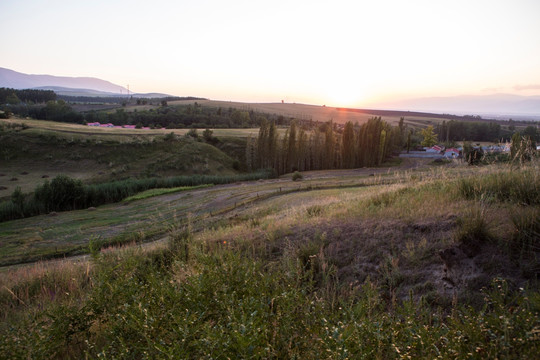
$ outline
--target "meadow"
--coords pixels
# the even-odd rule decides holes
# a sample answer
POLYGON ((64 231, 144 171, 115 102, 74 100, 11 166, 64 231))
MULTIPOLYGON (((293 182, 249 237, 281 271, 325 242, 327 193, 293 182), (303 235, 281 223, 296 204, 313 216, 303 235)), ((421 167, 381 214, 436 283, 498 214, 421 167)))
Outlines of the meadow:
POLYGON ((214 129, 214 136, 219 139, 217 147, 186 136, 188 129, 158 130, 99 128, 82 125, 39 120, 10 119, 0 121, 0 161, 0 199, 9 197, 18 185, 25 194, 32 191, 46 180, 62 174, 91 183, 142 177, 205 174, 232 175, 238 172, 233 168, 235 160, 243 160, 246 138, 257 134, 258 129, 214 129))
MULTIPOLYGON (((215 186, 150 197, 96 208, 3 223, 3 238, 11 232, 13 244, 33 226, 36 234, 47 236, 50 230, 78 235, 78 239, 65 238, 64 243, 85 246, 89 257, 34 263, 3 268, 0 287, 1 352, 15 358, 248 358, 513 358, 534 357, 539 351, 540 317, 539 268, 540 169, 537 160, 522 165, 498 164, 475 167, 456 162, 437 167, 428 163, 404 164, 392 169, 363 169, 305 172, 301 180, 293 181, 290 173, 277 179, 215 186), (100 248, 98 242, 117 230, 136 235, 131 242, 120 247, 100 248), (138 235, 157 230, 160 241, 144 243, 138 235)), ((28 247, 51 246, 61 238, 59 232, 48 239, 27 242, 28 247)))
POLYGON ((112 200, 74 210, 75 201, 39 215, 0 223, 0 357, 15 358, 300 358, 304 359, 473 358, 534 358, 540 350, 540 242, 540 164, 534 155, 529 161, 485 162, 473 167, 458 159, 442 162, 407 157, 373 167, 295 172, 272 178, 262 173, 248 173, 238 168, 249 137, 258 134, 252 129, 215 129, 213 142, 191 136, 187 130, 138 130, 90 128, 86 126, 16 119, 2 122, 1 164, 7 199, 15 183, 29 193, 51 177, 68 172, 86 193, 105 194, 112 200))

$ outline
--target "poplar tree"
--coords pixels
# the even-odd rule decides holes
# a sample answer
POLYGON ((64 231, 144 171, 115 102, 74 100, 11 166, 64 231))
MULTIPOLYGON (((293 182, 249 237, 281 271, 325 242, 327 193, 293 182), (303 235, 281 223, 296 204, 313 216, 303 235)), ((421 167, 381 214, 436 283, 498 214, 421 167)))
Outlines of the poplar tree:
POLYGON ((290 127, 288 142, 287 156, 288 160, 288 166, 286 172, 298 170, 297 169, 297 159, 296 136, 296 121, 292 121, 290 127))
POLYGON ((258 136, 257 143, 257 164, 259 168, 268 168, 268 158, 267 154, 268 144, 268 129, 269 131, 268 123, 265 118, 261 123, 258 136))
POLYGON ((306 132, 301 128, 299 132, 298 137, 297 146, 298 170, 303 171, 309 170, 308 151, 308 138, 306 132))
POLYGON ((277 170, 279 167, 280 160, 279 162, 277 141, 278 136, 276 127, 275 122, 272 122, 269 127, 268 131, 267 152, 266 152, 268 159, 268 167, 270 167, 277 170))
POLYGON ((342 137, 341 155, 344 168, 353 168, 355 164, 355 136, 353 124, 349 120, 345 125, 342 137))
POLYGON ((334 167, 335 149, 335 138, 333 130, 333 124, 331 120, 327 124, 325 134, 325 143, 323 157, 324 161, 322 167, 325 169, 331 169, 334 167))

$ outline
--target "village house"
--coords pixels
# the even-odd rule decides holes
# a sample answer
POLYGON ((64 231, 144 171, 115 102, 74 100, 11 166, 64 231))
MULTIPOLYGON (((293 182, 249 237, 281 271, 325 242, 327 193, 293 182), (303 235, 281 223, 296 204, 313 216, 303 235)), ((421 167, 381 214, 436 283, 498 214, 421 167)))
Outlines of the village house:
POLYGON ((445 150, 444 155, 445 158, 457 158, 460 156, 460 152, 458 149, 454 148, 449 148, 445 150))

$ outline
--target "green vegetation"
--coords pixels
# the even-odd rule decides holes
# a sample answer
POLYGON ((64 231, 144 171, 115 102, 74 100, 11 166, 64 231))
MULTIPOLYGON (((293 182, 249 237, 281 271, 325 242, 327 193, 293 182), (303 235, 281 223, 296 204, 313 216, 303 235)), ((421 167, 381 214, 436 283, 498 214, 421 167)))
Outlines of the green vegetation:
POLYGON ((50 182, 46 181, 35 189, 34 193, 25 200, 19 189, 13 193, 11 200, 0 204, 0 222, 19 218, 46 214, 52 211, 62 211, 82 209, 120 201, 143 191, 151 189, 187 187, 212 184, 225 184, 240 181, 256 180, 269 178, 272 174, 269 170, 239 175, 222 176, 218 175, 204 175, 182 176, 167 178, 132 179, 84 186, 80 180, 76 180, 64 175, 57 176, 50 182))
POLYGON ((246 150, 246 161, 249 169, 266 168, 272 168, 279 174, 300 171, 349 168, 381 165, 391 154, 401 149, 403 135, 399 127, 393 127, 378 117, 371 118, 365 123, 355 128, 351 122, 346 123, 343 131, 338 131, 338 127, 330 121, 311 131, 305 127, 298 127, 294 120, 283 136, 279 136, 275 122, 262 121, 257 139, 248 139, 246 150))
POLYGON ((167 194, 169 194, 184 191, 199 189, 214 186, 214 184, 202 184, 204 185, 192 186, 186 186, 170 188, 159 188, 147 190, 128 197, 122 200, 125 202, 129 202, 167 194))
MULTIPOLYGON (((525 161, 475 166, 453 162, 439 166, 421 166, 428 163, 403 158, 396 168, 379 168, 390 151, 404 144, 406 126, 392 127, 375 117, 362 126, 346 124, 342 131, 329 122, 312 131, 295 122, 278 136, 278 128, 267 121, 256 138, 246 142, 215 140, 215 132, 190 130, 184 138, 173 132, 155 141, 101 144, 116 149, 102 154, 110 162, 156 150, 165 158, 165 148, 175 148, 171 156, 184 156, 183 147, 215 151, 214 142, 232 153, 242 152, 254 168, 264 164, 278 172, 296 172, 283 178, 265 180, 272 172, 245 174, 232 173, 141 177, 126 176, 115 181, 93 183, 66 176, 56 176, 28 194, 16 186, 2 206, 14 213, 39 209, 50 214, 0 223, 0 320, 0 353, 13 358, 370 358, 533 358, 540 352, 539 233, 540 183, 538 157, 532 156, 525 161), (346 168, 361 163, 372 168, 306 172, 315 160, 321 168, 346 168), (24 262, 83 254, 90 256, 30 264, 24 262), (125 200, 94 208, 90 205, 125 200)), ((49 149, 100 149, 91 143, 56 137, 49 149)), ((12 141, 31 129, 9 129, 4 139, 12 141)), ((24 158, 34 151, 30 148, 10 156, 24 158)), ((147 168, 158 169, 160 162, 150 162, 147 168)))
MULTIPOLYGON (((494 196, 491 203, 468 198, 457 186, 466 179, 478 179, 477 174, 465 171, 445 173, 436 169, 410 176, 396 173, 395 184, 292 192, 260 200, 255 206, 239 209, 233 217, 224 216, 214 226, 208 218, 202 228, 192 216, 187 223, 174 222, 169 227, 168 241, 153 246, 101 251, 90 241, 91 259, 88 263, 61 263, 48 269, 42 265, 13 270, 0 281, 0 315, 2 319, 0 351, 16 358, 69 358, 92 357, 133 358, 366 358, 534 358, 540 350, 538 339, 540 324, 540 297, 534 272, 537 267, 537 244, 531 243, 538 231, 538 208, 524 208, 520 200, 510 201, 494 196), (514 271, 525 258, 528 266, 521 269, 529 285, 514 271), (511 220, 505 215, 518 209, 524 210, 511 220), (494 232, 493 216, 504 223, 494 232), (444 282, 439 268, 447 268, 444 282), (455 283, 448 293, 444 288, 450 282, 455 283), (447 178, 452 175, 465 177, 454 181, 447 178), (441 250, 444 266, 435 254, 441 250), (496 254, 496 264, 488 262, 496 254), (514 223, 519 235, 510 228, 514 223), (454 221, 455 214, 465 214, 454 221)), ((534 182, 537 166, 511 171, 534 182)), ((500 176, 507 168, 492 167, 487 175, 500 176)), ((197 191, 201 192, 220 191, 214 187, 197 191)))
POLYGON ((466 199, 475 199, 485 201, 491 201, 510 202, 518 204, 529 205, 535 206, 540 204, 540 174, 537 168, 532 168, 519 171, 515 171, 509 169, 480 177, 470 177, 459 180, 459 191, 466 199))
POLYGON ((435 127, 436 136, 443 141, 447 142, 468 140, 471 141, 482 141, 497 142, 501 140, 501 138, 509 139, 511 135, 511 132, 502 130, 500 123, 486 121, 482 122, 474 121, 461 121, 452 120, 448 121, 444 121, 435 127))
POLYGON ((422 129, 421 133, 423 137, 423 141, 422 141, 421 145, 426 147, 430 147, 436 144, 437 144, 437 136, 434 132, 433 126, 430 125, 424 129, 422 129))
POLYGON ((300 172, 296 171, 295 171, 292 176, 292 180, 295 181, 302 180, 303 178, 302 174, 300 172))

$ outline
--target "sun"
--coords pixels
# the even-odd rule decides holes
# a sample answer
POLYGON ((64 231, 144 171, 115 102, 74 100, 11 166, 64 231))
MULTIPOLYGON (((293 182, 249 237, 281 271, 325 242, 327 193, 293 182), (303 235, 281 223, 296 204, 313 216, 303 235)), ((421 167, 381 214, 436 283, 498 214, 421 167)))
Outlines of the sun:
POLYGON ((362 88, 358 85, 353 83, 347 82, 341 82, 343 83, 332 84, 328 86, 325 90, 326 94, 325 99, 326 97, 328 103, 327 105, 339 107, 354 107, 359 105, 365 97, 365 93, 362 88))

